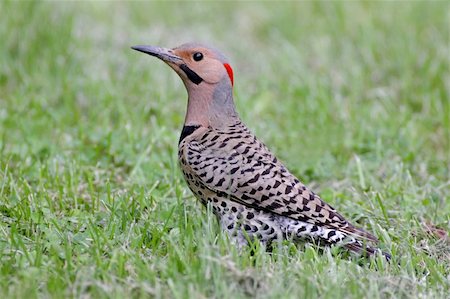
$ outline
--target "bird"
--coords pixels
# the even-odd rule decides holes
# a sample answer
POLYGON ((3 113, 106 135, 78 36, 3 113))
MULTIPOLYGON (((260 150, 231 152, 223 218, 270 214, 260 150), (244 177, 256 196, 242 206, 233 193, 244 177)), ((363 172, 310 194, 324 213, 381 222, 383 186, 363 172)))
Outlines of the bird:
POLYGON ((180 167, 188 186, 197 199, 205 206, 210 205, 212 211, 216 216, 221 227, 238 248, 242 248, 257 240, 269 249, 274 242, 288 240, 311 242, 326 246, 340 246, 359 255, 374 256, 380 254, 389 260, 391 256, 373 245, 379 241, 374 235, 353 225, 290 172, 286 167, 248 128, 241 120, 236 110, 233 97, 234 75, 228 59, 217 49, 200 43, 190 42, 174 48, 166 48, 147 45, 138 45, 130 48, 158 58, 171 67, 183 81, 188 94, 187 109, 183 126, 178 144, 178 158, 180 167))

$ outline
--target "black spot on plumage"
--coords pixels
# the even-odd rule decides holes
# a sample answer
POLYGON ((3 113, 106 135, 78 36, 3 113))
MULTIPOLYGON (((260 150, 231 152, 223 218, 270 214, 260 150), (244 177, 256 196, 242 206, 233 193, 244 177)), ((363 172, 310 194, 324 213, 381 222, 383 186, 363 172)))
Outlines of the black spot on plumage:
POLYGON ((255 199, 245 194, 244 193, 241 197, 241 199, 248 201, 252 201, 250 202, 253 203, 255 202, 255 199))
POLYGON ((248 145, 242 153, 243 155, 247 154, 250 150, 250 146, 249 148, 248 145))
POLYGON ((309 212, 311 209, 307 206, 303 206, 302 208, 298 207, 297 210, 297 212, 309 212))
POLYGON ((221 185, 225 182, 225 178, 221 178, 217 183, 215 186, 218 187, 223 186, 221 185))
POLYGON ((292 187, 290 186, 286 186, 285 190, 285 194, 288 194, 292 191, 292 187))
POLYGON ((238 183, 238 188, 245 187, 249 186, 248 185, 248 182, 243 182, 245 183, 240 184, 242 183, 238 183))
POLYGON ((260 174, 258 173, 254 176, 255 177, 247 181, 248 183, 253 184, 251 183, 256 183, 258 180, 260 176, 260 174))
POLYGON ((254 214, 252 212, 248 212, 247 215, 247 219, 249 219, 249 220, 254 218, 254 214))
POLYGON ((210 133, 206 132, 205 133, 200 140, 202 141, 208 138, 209 134, 210 133))
POLYGON ((227 194, 224 192, 218 191, 216 192, 217 196, 225 198, 228 198, 228 194, 227 194))
MULTIPOLYGON (((261 161, 257 161, 259 162, 255 163, 253 167, 258 167, 262 166, 262 162, 261 161)), ((267 170, 262 173, 262 174, 266 174, 270 173, 270 170, 267 170)))
POLYGON ((243 142, 240 142, 232 148, 235 150, 239 148, 239 147, 243 145, 243 142))
POLYGON ((338 220, 343 223, 347 221, 342 217, 342 216, 335 212, 331 211, 330 210, 329 214, 332 219, 338 220))
POLYGON ((239 153, 237 152, 233 152, 231 155, 231 157, 235 157, 239 155, 239 153))
POLYGON ((281 204, 275 201, 273 203, 269 205, 269 208, 272 209, 277 209, 283 207, 281 204))
POLYGON ((230 170, 230 174, 234 174, 240 167, 237 167, 233 168, 230 170))
POLYGON ((274 185, 272 186, 275 188, 279 187, 281 184, 281 182, 279 181, 275 181, 274 185))
POLYGON ((255 154, 254 152, 253 154, 252 154, 246 158, 249 160, 252 160, 254 158, 255 154))

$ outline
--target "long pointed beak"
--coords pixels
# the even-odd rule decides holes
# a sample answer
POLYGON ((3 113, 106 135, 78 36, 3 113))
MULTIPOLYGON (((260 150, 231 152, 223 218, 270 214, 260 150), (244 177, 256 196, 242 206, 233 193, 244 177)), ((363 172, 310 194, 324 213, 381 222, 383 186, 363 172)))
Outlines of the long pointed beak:
POLYGON ((156 57, 164 61, 164 62, 173 63, 178 65, 182 63, 183 63, 183 61, 179 56, 175 55, 171 49, 152 46, 146 45, 140 45, 131 47, 133 49, 156 57))

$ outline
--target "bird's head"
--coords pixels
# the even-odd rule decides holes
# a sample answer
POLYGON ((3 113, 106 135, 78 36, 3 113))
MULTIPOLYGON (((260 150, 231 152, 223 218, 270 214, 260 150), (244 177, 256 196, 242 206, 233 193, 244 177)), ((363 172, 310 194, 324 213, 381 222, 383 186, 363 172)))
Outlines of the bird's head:
POLYGON ((162 60, 178 73, 188 89, 193 85, 208 84, 217 84, 224 80, 231 88, 233 84, 233 71, 225 56, 217 50, 197 43, 187 43, 173 49, 142 45, 132 47, 132 49, 154 56, 162 60))
POLYGON ((188 92, 189 101, 185 124, 199 124, 205 126, 214 125, 218 126, 230 122, 236 115, 232 94, 233 80, 233 71, 225 56, 217 50, 197 43, 187 43, 172 49, 143 45, 131 47, 132 49, 157 57, 167 64, 181 77, 188 92))

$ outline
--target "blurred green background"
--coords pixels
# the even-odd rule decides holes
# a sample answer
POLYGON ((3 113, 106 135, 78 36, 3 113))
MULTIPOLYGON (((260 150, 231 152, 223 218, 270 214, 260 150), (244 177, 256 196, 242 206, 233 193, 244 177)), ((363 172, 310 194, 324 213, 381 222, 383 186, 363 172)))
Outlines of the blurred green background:
POLYGON ((333 297, 443 296, 448 289, 449 266, 448 233, 450 224, 449 11, 449 2, 141 2, 24 2, 4 1, 0 3, 0 255, 0 293, 15 297, 119 297, 123 296, 188 297, 333 297), (129 46, 145 44, 173 47, 188 41, 200 41, 221 49, 231 60, 235 76, 235 101, 243 121, 272 149, 291 170, 351 220, 379 235, 383 247, 397 256, 402 267, 362 268, 339 254, 331 258, 312 247, 300 251, 288 246, 275 256, 258 251, 254 257, 236 254, 211 217, 194 199, 181 178, 176 159, 176 147, 184 116, 187 96, 181 81, 174 72, 158 60, 132 51, 129 46))

